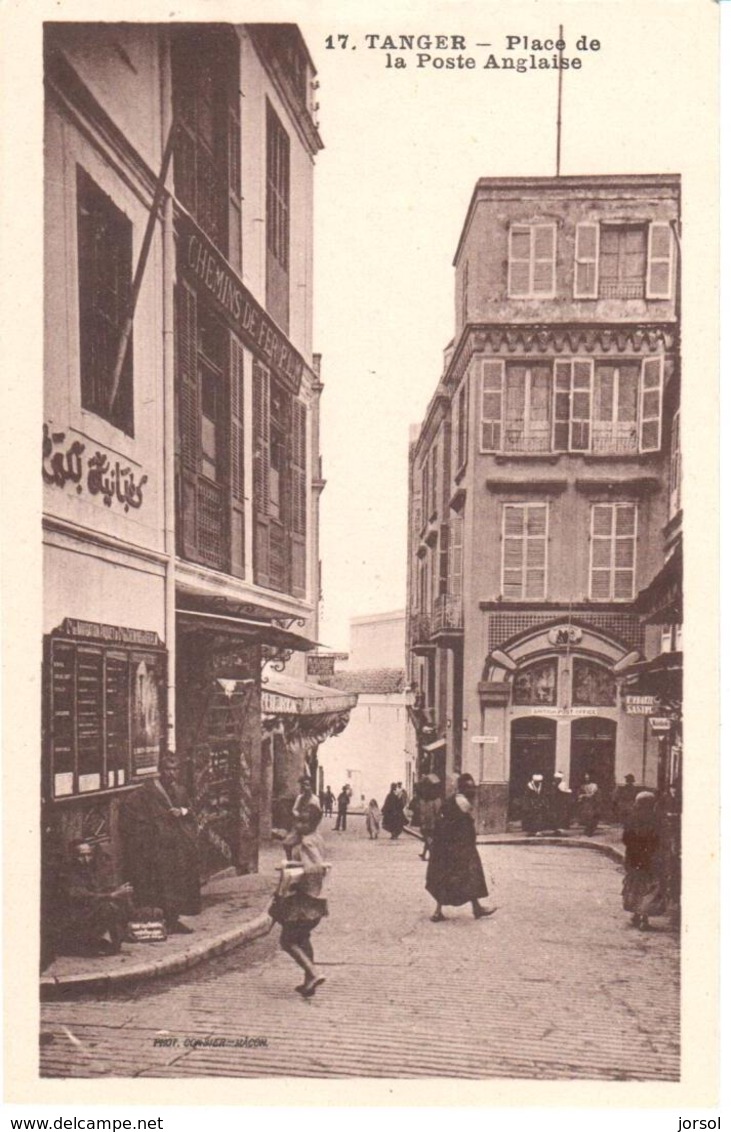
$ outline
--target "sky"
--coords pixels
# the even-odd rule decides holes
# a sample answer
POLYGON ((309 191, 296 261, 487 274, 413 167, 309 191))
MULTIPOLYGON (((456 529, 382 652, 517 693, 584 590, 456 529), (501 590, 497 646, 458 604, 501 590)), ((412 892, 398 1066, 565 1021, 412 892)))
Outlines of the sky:
MULTIPOLYGON (((348 618, 405 607, 406 574, 407 458, 409 425, 420 422, 442 370, 442 351, 453 335, 453 258, 474 185, 480 176, 555 175, 558 71, 483 69, 489 55, 531 56, 522 46, 506 51, 506 36, 553 39, 563 24, 567 57, 581 58, 582 67, 563 73, 562 174, 682 172, 685 192, 702 187, 714 141, 703 129, 704 105, 713 121, 713 88, 707 63, 710 3, 628 4, 624 0, 555 4, 427 3, 418 1, 374 9, 365 18, 356 7, 323 5, 316 20, 298 20, 318 71, 321 133, 325 144, 315 170, 315 350, 323 354, 322 448, 326 488, 321 501, 321 550, 324 596, 319 640, 335 648, 348 647, 348 618), (367 48, 365 35, 464 34, 475 70, 417 68, 417 52, 402 52, 406 68, 387 67, 388 50, 367 48), (600 50, 579 52, 575 46, 581 36, 600 41, 600 50), (347 47, 326 48, 327 35, 348 35, 347 47)), ((432 57, 459 53, 431 50, 432 57)), ((552 58, 551 50, 532 54, 552 58)))

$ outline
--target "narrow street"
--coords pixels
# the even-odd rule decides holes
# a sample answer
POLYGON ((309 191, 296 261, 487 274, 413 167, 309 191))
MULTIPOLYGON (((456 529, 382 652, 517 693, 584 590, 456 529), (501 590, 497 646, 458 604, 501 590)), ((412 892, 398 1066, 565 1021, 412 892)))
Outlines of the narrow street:
POLYGON ((677 1080, 679 1073, 679 956, 676 936, 658 922, 651 933, 636 933, 621 907, 621 867, 596 852, 543 845, 482 847, 485 869, 494 876, 499 911, 476 923, 467 908, 446 910, 450 922, 432 925, 418 843, 409 837, 368 842, 358 817, 345 836, 325 830, 328 855, 333 864, 328 890, 330 914, 313 935, 316 958, 328 980, 313 999, 304 1002, 293 990, 301 972, 277 947, 278 928, 267 937, 182 975, 116 994, 103 1001, 88 998, 42 1004, 41 1073, 46 1077, 316 1076, 430 1077, 640 1080, 677 1080), (183 1043, 190 1039, 210 1042, 197 1049, 183 1043))

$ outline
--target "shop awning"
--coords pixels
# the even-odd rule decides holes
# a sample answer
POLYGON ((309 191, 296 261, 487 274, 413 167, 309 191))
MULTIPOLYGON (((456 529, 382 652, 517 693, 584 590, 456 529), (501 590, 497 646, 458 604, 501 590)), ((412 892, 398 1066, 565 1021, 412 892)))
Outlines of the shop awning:
POLYGON ((178 609, 176 611, 181 626, 193 629, 205 629, 247 639, 253 643, 259 643, 281 648, 306 652, 318 647, 318 643, 291 631, 283 629, 268 622, 227 614, 178 609))
POLYGON ((288 676, 271 674, 265 677, 261 689, 261 709, 264 714, 273 715, 311 716, 348 711, 357 705, 358 694, 341 692, 327 686, 311 684, 288 676))

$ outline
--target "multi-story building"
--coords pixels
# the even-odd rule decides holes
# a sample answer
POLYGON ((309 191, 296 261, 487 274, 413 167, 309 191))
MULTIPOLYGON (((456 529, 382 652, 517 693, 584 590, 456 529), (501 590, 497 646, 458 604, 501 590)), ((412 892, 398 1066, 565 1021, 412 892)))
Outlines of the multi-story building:
POLYGON ((44 520, 44 827, 55 852, 80 835, 107 845, 113 871, 120 869, 119 810, 128 792, 156 770, 161 752, 175 747, 197 802, 207 873, 231 864, 244 871, 256 868, 258 835, 268 829, 271 792, 292 793, 303 763, 296 743, 281 753, 279 767, 261 765, 261 667, 311 648, 317 635, 319 454, 320 359, 312 353, 312 211, 314 159, 321 146, 313 99, 315 69, 296 25, 46 24, 45 422, 43 440, 44 520))
POLYGON ((631 692, 638 665, 655 647, 642 593, 662 570, 667 543, 679 523, 679 177, 655 175, 481 179, 476 185, 455 257, 455 335, 423 424, 410 449, 409 636, 423 767, 446 776, 469 770, 479 783, 479 822, 481 829, 503 829, 532 774, 561 770, 575 789, 589 772, 607 797, 625 773, 655 785, 658 772, 658 705, 631 692))

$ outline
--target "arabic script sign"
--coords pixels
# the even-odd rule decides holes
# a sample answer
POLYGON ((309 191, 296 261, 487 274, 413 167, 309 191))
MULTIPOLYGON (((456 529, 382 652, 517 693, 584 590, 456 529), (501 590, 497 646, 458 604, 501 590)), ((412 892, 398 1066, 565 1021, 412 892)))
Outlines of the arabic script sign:
POLYGON ((130 508, 139 509, 143 502, 143 488, 149 477, 143 474, 136 483, 135 472, 118 460, 112 462, 106 454, 98 450, 93 455, 83 459, 87 446, 77 439, 67 444, 66 432, 52 432, 48 425, 44 423, 42 447, 42 474, 44 482, 64 488, 67 483, 75 484, 77 494, 82 494, 85 489, 92 495, 101 495, 105 505, 111 508, 113 501, 119 503, 126 513, 130 508))

